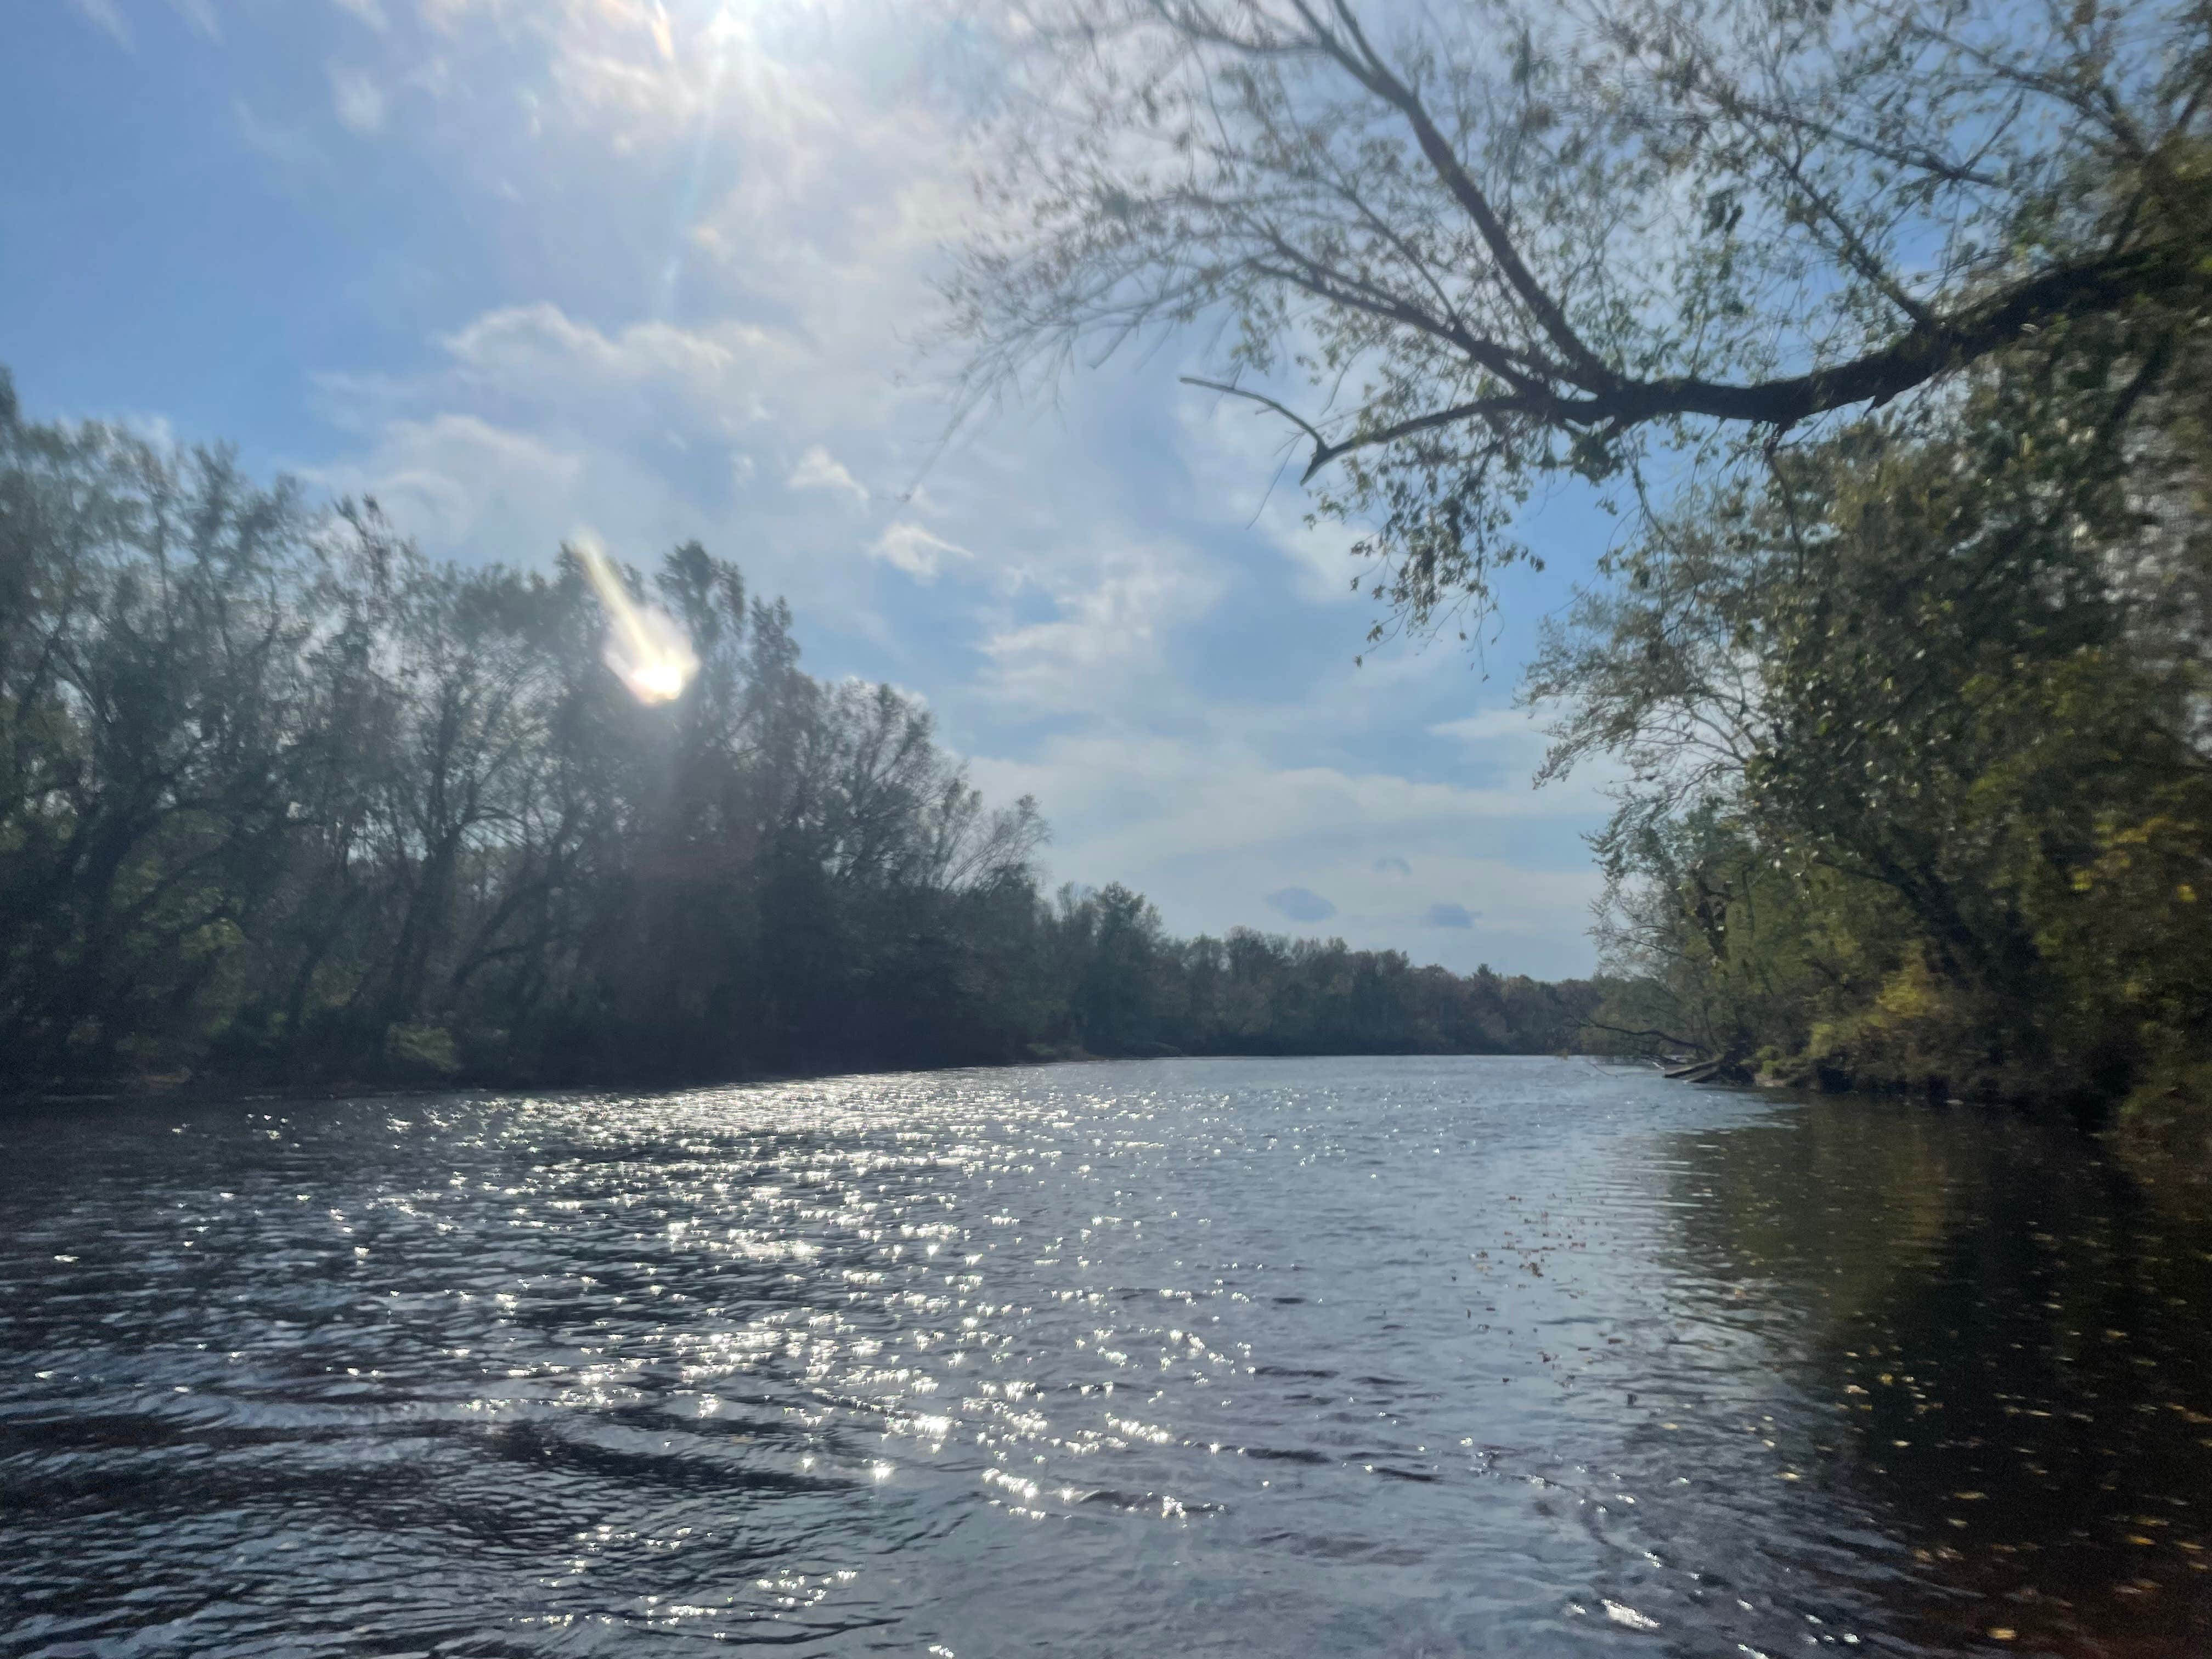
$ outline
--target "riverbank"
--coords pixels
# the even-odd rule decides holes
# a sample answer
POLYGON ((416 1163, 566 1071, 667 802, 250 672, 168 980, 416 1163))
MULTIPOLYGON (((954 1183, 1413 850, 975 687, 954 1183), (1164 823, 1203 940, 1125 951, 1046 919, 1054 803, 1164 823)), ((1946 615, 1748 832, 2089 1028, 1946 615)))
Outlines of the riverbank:
POLYGON ((1919 1104, 1936 1109, 1969 1109, 2003 1112, 2034 1124, 2062 1124, 2094 1139, 2111 1152, 2118 1165, 2164 1205, 2212 1219, 2212 1066, 2179 1074, 2159 1074, 2124 1093, 2098 1095, 2077 1089, 2063 1093, 2006 1092, 1988 1085, 1954 1095, 1942 1077, 1866 1080, 1801 1055, 1778 1058, 1770 1054, 1755 1062, 1711 1059, 1662 1073, 1684 1082, 1734 1088, 1754 1088, 1806 1097, 1829 1097, 1874 1105, 1919 1104))

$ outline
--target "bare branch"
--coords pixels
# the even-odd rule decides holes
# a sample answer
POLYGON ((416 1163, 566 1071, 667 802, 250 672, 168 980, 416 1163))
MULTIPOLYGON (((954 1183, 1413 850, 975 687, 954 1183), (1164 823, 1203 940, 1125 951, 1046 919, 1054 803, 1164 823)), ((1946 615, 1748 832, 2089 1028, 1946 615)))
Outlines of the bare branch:
POLYGON ((1314 442, 1317 456, 1329 448, 1328 441, 1322 432, 1294 411, 1273 398, 1235 385, 1196 377, 1182 376, 1181 383, 1254 402, 1279 415, 1295 425, 1314 442))
POLYGON ((1486 194, 1468 171, 1416 93, 1390 69, 1371 45, 1346 0, 1330 0, 1345 35, 1342 39, 1320 24, 1304 0, 1291 0, 1297 9, 1310 21, 1324 50, 1364 87, 1403 115, 1422 153, 1453 198, 1471 219, 1503 275, 1574 370, 1577 385, 1590 389, 1612 386, 1618 377, 1577 336, 1558 302, 1535 278, 1486 194))

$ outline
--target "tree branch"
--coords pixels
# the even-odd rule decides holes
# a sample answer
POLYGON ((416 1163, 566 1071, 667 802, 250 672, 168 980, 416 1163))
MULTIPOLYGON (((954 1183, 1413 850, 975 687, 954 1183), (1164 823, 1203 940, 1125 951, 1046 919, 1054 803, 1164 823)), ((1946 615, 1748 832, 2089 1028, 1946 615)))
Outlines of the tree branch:
POLYGON ((1538 283, 1485 193, 1468 171, 1416 93, 1390 69, 1369 41, 1346 0, 1329 0, 1342 34, 1323 24, 1304 0, 1292 0, 1293 6, 1313 30, 1316 45, 1363 87, 1401 113, 1436 175, 1474 223, 1503 276, 1570 363, 1577 386, 1592 391, 1617 385, 1619 378, 1577 336, 1555 299, 1538 283))
MULTIPOLYGON (((1297 426, 1314 442, 1317 456, 1329 448, 1328 441, 1318 429, 1294 411, 1275 399, 1234 385, 1196 377, 1182 376, 1181 383, 1254 402, 1279 415, 1297 426)), ((1317 460, 1313 465, 1316 466, 1323 463, 1317 460)))
POLYGON ((1693 1049, 1702 1054, 1712 1053, 1711 1046, 1698 1040, 1683 1037, 1653 1028, 1638 1029, 1622 1028, 1585 1016, 1580 1023, 1582 1026, 1632 1038, 1657 1039, 1683 1048, 1693 1049))
POLYGON ((2192 248, 2171 241, 2068 264, 2030 277, 1953 316, 1916 325, 1889 343, 1848 362, 1795 376, 1748 383, 1717 382, 1691 377, 1624 382, 1582 396, 1559 396, 1547 386, 1517 384, 1515 391, 1480 398, 1331 441, 1279 403, 1237 387, 1199 380, 1190 382, 1262 403, 1294 422, 1316 445, 1305 478, 1347 453, 1467 420, 1522 417, 1559 428, 1585 428, 1608 424, 1622 430, 1652 421, 1680 416, 1715 418, 1784 429, 1820 414, 1863 403, 1879 406, 1944 373, 1963 368, 2044 328, 2117 310, 2131 301, 2179 298, 2212 284, 2192 248))

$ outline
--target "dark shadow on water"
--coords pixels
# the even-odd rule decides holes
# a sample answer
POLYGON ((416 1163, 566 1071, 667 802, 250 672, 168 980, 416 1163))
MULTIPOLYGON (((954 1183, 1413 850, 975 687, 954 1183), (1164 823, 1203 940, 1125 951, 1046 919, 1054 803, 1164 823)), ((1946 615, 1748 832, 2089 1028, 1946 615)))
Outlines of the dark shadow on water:
POLYGON ((1901 1539, 1918 1571, 1887 1594, 1899 1634, 1931 1647, 2094 1656, 2212 1654, 2212 1232, 2153 1203, 2095 1141, 2065 1127, 1966 1109, 1820 1100, 1766 1123, 1673 1139, 1685 1267, 1720 1306, 1742 1298, 1790 1304, 1800 1316, 1800 1351, 1789 1358, 1818 1408, 1832 1417, 1820 1478, 1901 1539))

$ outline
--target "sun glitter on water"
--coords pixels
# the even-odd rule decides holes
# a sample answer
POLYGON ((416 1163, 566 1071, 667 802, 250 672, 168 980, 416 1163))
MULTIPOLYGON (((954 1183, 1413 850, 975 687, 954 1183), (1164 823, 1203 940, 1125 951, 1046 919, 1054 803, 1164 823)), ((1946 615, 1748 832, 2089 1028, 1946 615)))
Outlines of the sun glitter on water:
POLYGON ((640 604, 630 596, 599 538, 587 530, 570 538, 608 617, 608 632, 602 660, 641 702, 649 704, 668 703, 681 696, 700 665, 687 635, 677 622, 659 608, 640 604))

